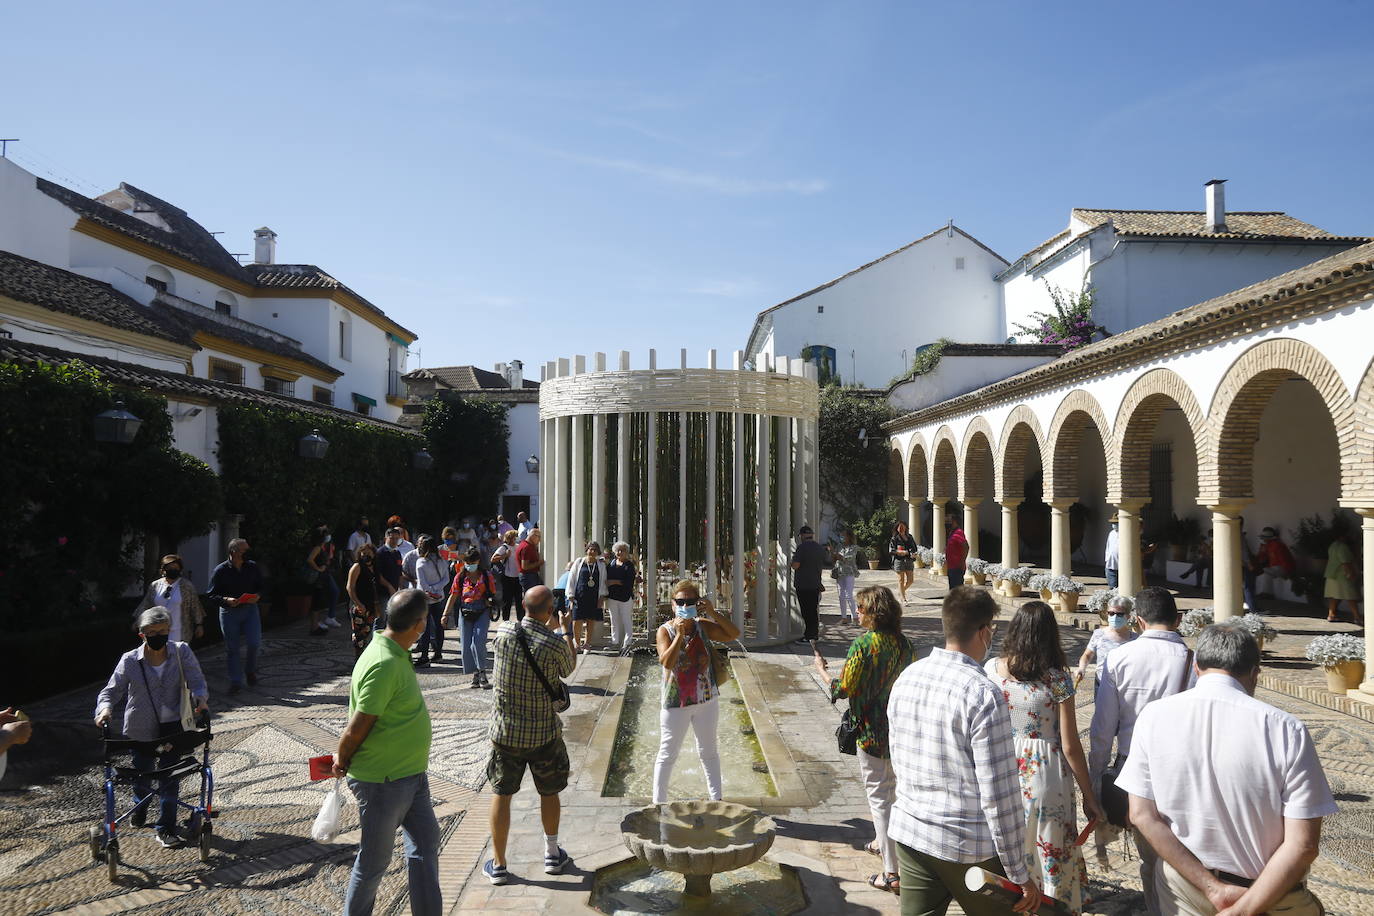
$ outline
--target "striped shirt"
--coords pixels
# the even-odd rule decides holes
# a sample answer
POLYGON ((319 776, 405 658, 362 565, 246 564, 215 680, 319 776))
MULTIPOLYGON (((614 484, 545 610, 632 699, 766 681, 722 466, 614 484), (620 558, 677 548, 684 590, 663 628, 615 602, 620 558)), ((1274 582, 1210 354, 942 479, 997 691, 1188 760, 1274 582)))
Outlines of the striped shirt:
POLYGON ((530 666, 516 633, 523 628, 531 653, 551 686, 556 690, 559 679, 569 676, 575 668, 575 656, 568 642, 528 614, 520 621, 507 621, 501 627, 494 641, 494 662, 493 677, 494 697, 489 737, 492 742, 509 748, 526 749, 540 747, 561 735, 561 721, 547 692, 530 666))
POLYGON ((1023 885, 1030 880, 1024 857, 1026 829, 1016 755, 1005 697, 975 662, 965 654, 934 647, 929 656, 908 666, 893 686, 888 707, 891 764, 897 779, 896 799, 888 829, 891 839, 943 861, 968 864, 999 857, 1009 879, 1023 885))

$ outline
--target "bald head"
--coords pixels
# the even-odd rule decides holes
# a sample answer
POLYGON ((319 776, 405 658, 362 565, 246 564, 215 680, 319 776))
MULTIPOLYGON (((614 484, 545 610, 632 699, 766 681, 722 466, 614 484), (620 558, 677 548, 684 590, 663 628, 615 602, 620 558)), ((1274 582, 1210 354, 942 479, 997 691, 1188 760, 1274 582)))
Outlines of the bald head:
POLYGON ((524 594, 522 601, 526 613, 534 616, 542 621, 547 620, 551 613, 553 606, 553 594, 546 586, 538 585, 527 590, 524 594))

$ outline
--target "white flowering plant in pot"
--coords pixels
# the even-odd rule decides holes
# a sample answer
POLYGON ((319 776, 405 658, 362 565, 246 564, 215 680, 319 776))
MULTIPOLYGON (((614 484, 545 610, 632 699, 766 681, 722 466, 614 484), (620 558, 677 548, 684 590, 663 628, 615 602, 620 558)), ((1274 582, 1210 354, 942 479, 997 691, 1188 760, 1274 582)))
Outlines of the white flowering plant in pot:
POLYGON ((1262 616, 1254 612, 1250 612, 1235 620, 1234 623, 1250 632, 1261 645, 1267 640, 1275 639, 1279 634, 1277 630, 1267 624, 1262 616))
POLYGON ((1366 660, 1365 641, 1348 633, 1317 636, 1306 647, 1305 654, 1308 659, 1324 667, 1334 667, 1345 662, 1366 660))
POLYGON ((1026 566, 1020 566, 1011 569, 1007 569, 1004 574, 1004 579, 1009 582, 1013 582, 1025 588, 1035 574, 1034 568, 1026 566))
POLYGON ((1089 597, 1086 607, 1089 611, 1105 616, 1108 607, 1111 600, 1119 596, 1119 590, 1115 588, 1111 588, 1095 592, 1089 597))
POLYGON ((1042 598, 1049 598, 1049 584, 1051 577, 1046 574, 1036 574, 1030 578, 1027 584, 1027 588, 1032 591, 1039 592, 1042 598))
POLYGON ((1178 630, 1179 634, 1185 637, 1193 637, 1199 635, 1205 628, 1214 624, 1214 613, 1212 608, 1195 608, 1184 613, 1178 630))
POLYGON ((931 548, 923 546, 918 546, 915 553, 915 559, 919 565, 923 567, 931 565, 933 557, 933 552, 931 548))
POLYGON ((1047 585, 1050 591, 1061 594, 1081 594, 1084 590, 1083 584, 1067 576, 1061 575, 1049 577, 1047 585))
POLYGON ((981 585, 986 583, 989 568, 994 565, 986 561, 979 558, 969 557, 966 562, 966 571, 973 579, 975 584, 981 585))

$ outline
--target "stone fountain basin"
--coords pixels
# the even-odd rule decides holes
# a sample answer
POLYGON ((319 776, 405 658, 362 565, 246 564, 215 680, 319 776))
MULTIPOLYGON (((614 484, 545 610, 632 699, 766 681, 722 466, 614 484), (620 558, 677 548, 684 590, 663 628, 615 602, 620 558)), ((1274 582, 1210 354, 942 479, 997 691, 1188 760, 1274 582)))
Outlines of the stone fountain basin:
POLYGON ((759 860, 772 846, 777 826, 772 819, 749 807, 727 802, 698 800, 648 806, 631 812, 621 822, 624 843, 636 857, 653 867, 686 875, 707 876, 744 867, 759 860))

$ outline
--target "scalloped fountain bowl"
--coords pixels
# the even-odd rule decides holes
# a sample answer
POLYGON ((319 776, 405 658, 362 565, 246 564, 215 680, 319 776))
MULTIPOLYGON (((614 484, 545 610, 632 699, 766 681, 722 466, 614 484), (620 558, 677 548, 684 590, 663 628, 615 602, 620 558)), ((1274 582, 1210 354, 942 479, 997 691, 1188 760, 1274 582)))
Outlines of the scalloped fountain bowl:
POLYGON ((640 860, 651 867, 683 874, 687 883, 683 894, 694 897, 710 897, 711 876, 751 865, 768 852, 774 841, 776 826, 772 819, 751 808, 728 802, 698 800, 648 806, 627 814, 621 824, 623 839, 630 851, 640 860))

